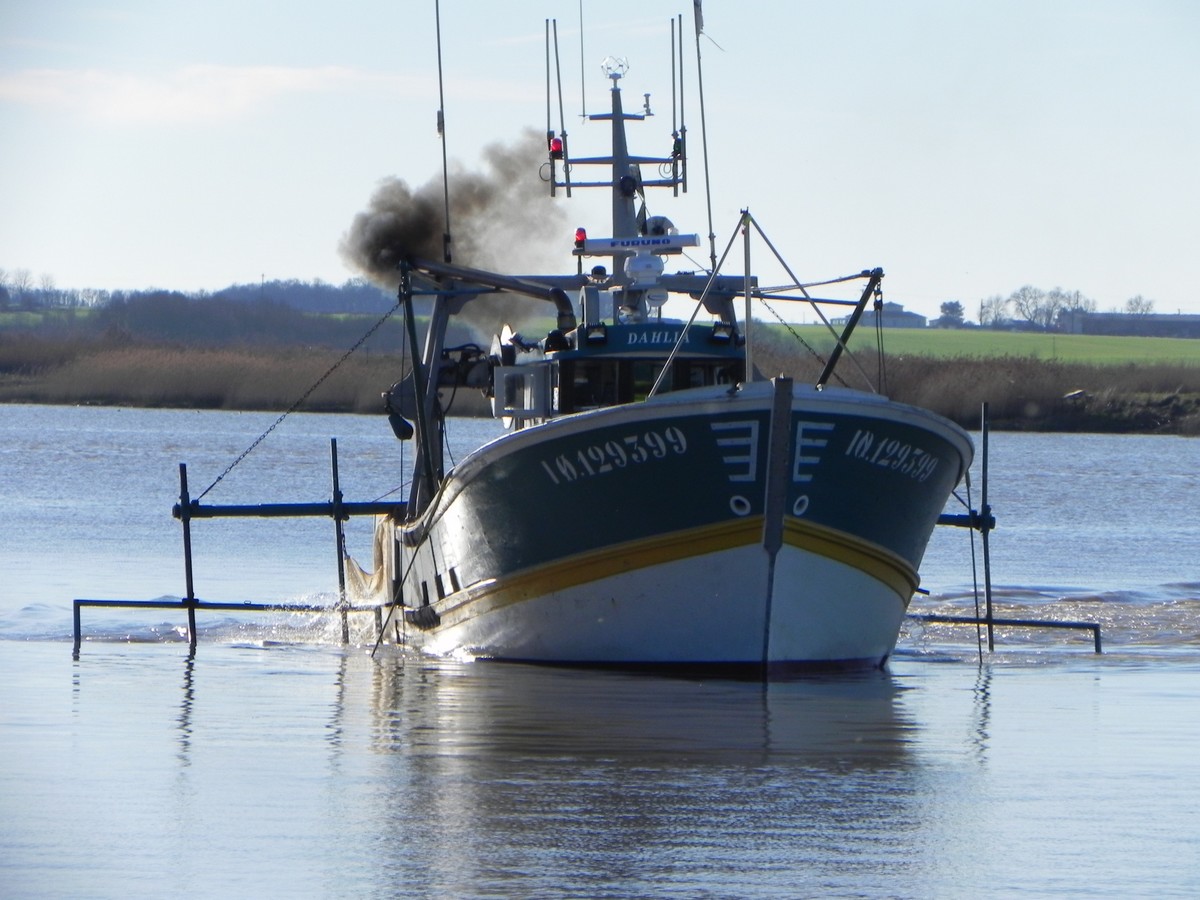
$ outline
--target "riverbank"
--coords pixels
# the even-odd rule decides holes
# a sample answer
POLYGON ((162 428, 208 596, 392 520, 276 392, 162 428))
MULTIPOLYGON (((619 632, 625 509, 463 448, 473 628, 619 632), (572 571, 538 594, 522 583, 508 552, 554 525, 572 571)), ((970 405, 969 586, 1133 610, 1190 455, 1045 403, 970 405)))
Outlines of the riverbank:
MULTIPOLYGON (((280 411, 294 407, 313 412, 382 413, 381 393, 403 376, 407 366, 401 355, 363 350, 348 357, 331 349, 296 347, 203 347, 93 340, 64 341, 9 335, 0 340, 0 402, 15 403, 280 411)), ((898 401, 926 407, 969 428, 978 428, 982 403, 988 402, 992 427, 1002 430, 1200 435, 1200 366, 1174 363, 1096 365, 1026 357, 938 358, 910 355, 883 357, 882 371, 874 358, 868 371, 843 364, 833 382, 855 388, 874 387, 898 401)), ((755 355, 756 368, 765 375, 784 373, 804 382, 816 380, 821 361, 778 341, 755 355)), ((453 397, 443 394, 452 415, 490 415, 490 404, 478 391, 462 389, 453 397)))

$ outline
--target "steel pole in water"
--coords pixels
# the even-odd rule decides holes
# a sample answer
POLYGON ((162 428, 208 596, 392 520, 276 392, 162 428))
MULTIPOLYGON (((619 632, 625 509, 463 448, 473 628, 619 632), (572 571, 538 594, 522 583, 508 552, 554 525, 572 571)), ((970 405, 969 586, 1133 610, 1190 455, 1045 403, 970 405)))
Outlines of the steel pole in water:
POLYGON ((332 511, 335 527, 339 597, 339 606, 341 610, 342 644, 348 643, 348 617, 346 609, 346 594, 344 552, 344 537, 342 503, 342 493, 340 489, 336 438, 331 438, 331 460, 333 491, 333 506, 332 511))
POLYGON ((981 410, 981 441, 982 447, 981 474, 982 478, 981 505, 981 536, 984 568, 986 617, 988 624, 988 638, 989 652, 994 651, 994 621, 990 563, 990 548, 989 539, 991 512, 988 502, 988 465, 989 443, 989 413, 988 402, 983 402, 981 410))
POLYGON ((188 489, 186 463, 180 463, 180 513, 183 529, 186 593, 185 603, 188 609, 189 652, 194 653, 196 648, 196 632, 195 603, 189 514, 190 500, 188 489))

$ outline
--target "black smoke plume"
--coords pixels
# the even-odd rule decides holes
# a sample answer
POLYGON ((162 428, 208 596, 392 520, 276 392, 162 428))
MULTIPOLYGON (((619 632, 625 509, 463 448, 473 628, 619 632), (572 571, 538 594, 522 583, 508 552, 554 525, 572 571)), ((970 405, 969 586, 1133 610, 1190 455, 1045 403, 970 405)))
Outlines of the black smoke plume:
MULTIPOLYGON (((544 137, 528 129, 517 143, 509 146, 493 144, 484 149, 486 169, 482 172, 471 172, 456 164, 449 174, 450 225, 452 261, 457 264, 511 274, 533 271, 546 265, 547 246, 562 245, 558 266, 570 265, 573 234, 568 232, 563 211, 550 196, 548 186, 538 175, 546 156, 544 137)), ((339 248, 346 262, 376 284, 393 290, 399 283, 398 262, 409 255, 442 262, 445 225, 445 202, 441 175, 415 190, 398 177, 381 180, 365 211, 356 215, 339 248)))

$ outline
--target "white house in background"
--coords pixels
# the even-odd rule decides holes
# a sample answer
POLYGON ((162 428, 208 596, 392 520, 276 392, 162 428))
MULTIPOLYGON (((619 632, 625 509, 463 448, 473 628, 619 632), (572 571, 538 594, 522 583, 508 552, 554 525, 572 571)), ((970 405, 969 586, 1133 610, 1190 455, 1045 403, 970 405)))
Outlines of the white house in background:
MULTIPOLYGON (((901 304, 893 302, 885 302, 880 315, 879 324, 886 328, 927 328, 927 318, 914 312, 906 311, 901 304)), ((875 327, 877 323, 877 315, 874 309, 866 309, 859 324, 871 327, 875 327)), ((830 320, 833 324, 842 325, 846 324, 849 316, 830 320)))

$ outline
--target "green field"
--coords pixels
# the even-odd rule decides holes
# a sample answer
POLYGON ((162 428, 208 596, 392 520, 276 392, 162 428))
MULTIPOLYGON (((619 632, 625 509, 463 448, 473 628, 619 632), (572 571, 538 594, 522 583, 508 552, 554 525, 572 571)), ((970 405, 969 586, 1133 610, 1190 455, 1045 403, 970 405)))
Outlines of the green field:
MULTIPOLYGON (((884 330, 884 350, 891 356, 923 356, 937 358, 974 358, 1013 357, 1097 365, 1166 364, 1200 365, 1200 339, 1116 336, 1075 335, 971 329, 893 329, 884 330)), ((37 330, 55 326, 86 330, 95 311, 90 309, 28 312, 18 311, 0 312, 0 333, 10 330, 37 330)), ((786 325, 756 320, 755 326, 768 329, 770 344, 781 350, 794 343, 793 332, 824 356, 835 343, 827 329, 819 325, 786 325)), ((849 345, 856 353, 873 355, 875 350, 875 331, 865 325, 857 330, 849 345)), ((555 326, 552 318, 541 317, 521 323, 520 330, 530 336, 547 332, 555 326)), ((374 316, 328 315, 331 324, 345 325, 356 320, 368 323, 374 320, 374 316)))
MULTIPOLYGON (((943 358, 965 357, 970 358, 1017 357, 1101 365, 1164 363, 1200 365, 1200 340, 1146 337, 1076 335, 957 329, 885 329, 884 334, 884 351, 891 355, 916 355, 943 358)), ((823 325, 789 326, 811 346, 826 353, 834 342, 823 325)), ((850 342, 850 350, 862 353, 874 353, 875 333, 871 328, 859 328, 850 342)), ((782 325, 768 325, 776 338, 792 340, 787 327, 782 325)))
POLYGON ((0 331, 11 328, 18 329, 33 329, 47 326, 69 324, 87 319, 92 313, 92 309, 71 309, 69 310, 56 310, 49 312, 39 310, 35 311, 26 311, 16 310, 0 311, 0 331))
MULTIPOLYGON (((1027 358, 1093 365, 1163 364, 1200 365, 1200 339, 1118 336, 1078 335, 1047 333, 998 331, 983 329, 908 329, 890 328, 883 331, 884 351, 892 356, 924 356, 944 359, 961 357, 977 359, 999 357, 1027 358)), ((828 354, 835 342, 826 328, 820 325, 786 325, 756 320, 755 326, 768 328, 772 346, 782 347, 795 342, 792 331, 822 355, 828 354)), ((875 331, 866 325, 856 330, 849 347, 857 354, 873 355, 875 351, 875 331)), ((553 319, 542 317, 521 323, 520 332, 531 337, 554 328, 553 319)))

